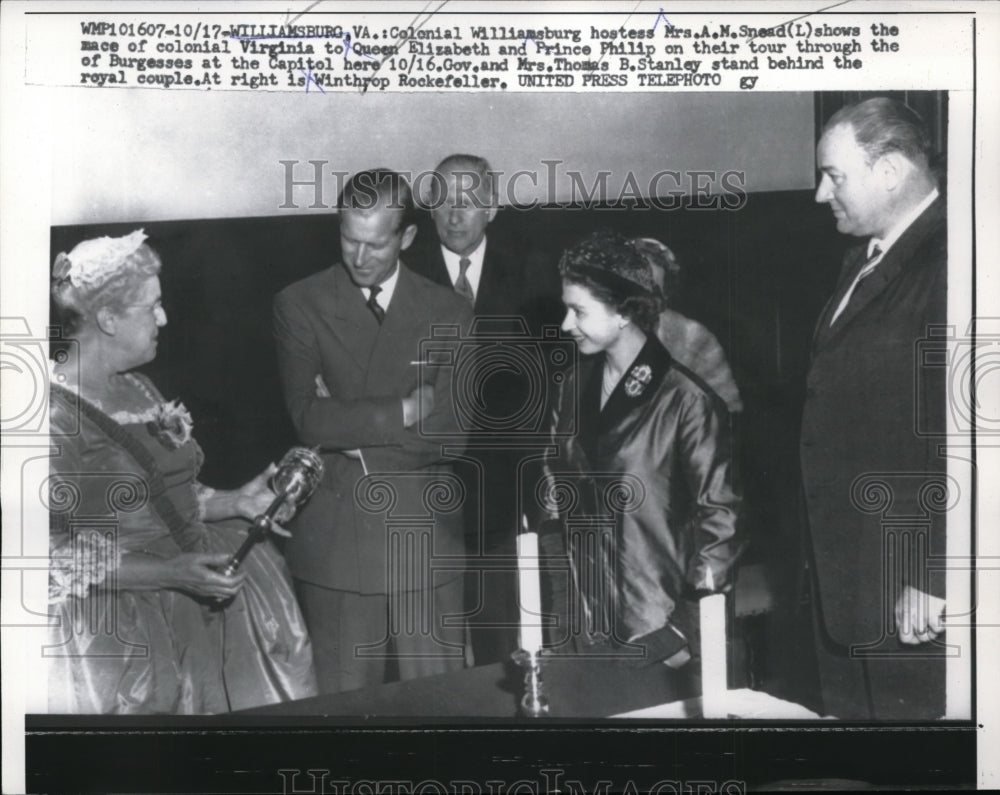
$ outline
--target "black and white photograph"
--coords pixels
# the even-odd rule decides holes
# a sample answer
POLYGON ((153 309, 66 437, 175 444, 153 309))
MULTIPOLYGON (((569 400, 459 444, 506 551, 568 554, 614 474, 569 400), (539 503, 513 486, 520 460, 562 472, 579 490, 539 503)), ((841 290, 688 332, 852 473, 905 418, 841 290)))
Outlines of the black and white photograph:
POLYGON ((0 279, 3 536, 3 792, 375 793, 740 792, 995 788, 997 601, 994 480, 998 462, 996 151, 1000 5, 986 2, 684 3, 303 2, 4 2, 0 27, 0 279))

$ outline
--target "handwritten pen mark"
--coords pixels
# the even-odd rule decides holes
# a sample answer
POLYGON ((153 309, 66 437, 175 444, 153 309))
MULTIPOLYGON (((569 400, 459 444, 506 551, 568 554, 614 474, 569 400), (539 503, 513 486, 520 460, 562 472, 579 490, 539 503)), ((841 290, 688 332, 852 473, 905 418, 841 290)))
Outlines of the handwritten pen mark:
POLYGON ((655 31, 659 23, 661 18, 662 18, 666 26, 672 29, 673 25, 666 16, 664 11, 662 7, 660 7, 659 12, 653 26, 652 30, 655 31))
MULTIPOLYGON (((352 41, 350 32, 345 32, 343 37, 344 47, 344 56, 345 64, 352 47, 352 41)), ((376 58, 368 53, 362 52, 357 54, 372 60, 377 60, 376 58)))
MULTIPOLYGON (((630 11, 621 24, 620 27, 624 28, 641 4, 642 0, 638 0, 631 12, 630 11)), ((598 66, 604 62, 607 56, 607 53, 601 55, 597 63, 598 66)), ((658 23, 659 16, 663 15, 663 10, 661 6, 657 19, 658 23)))
MULTIPOLYGON (((840 1, 815 11, 804 14, 798 17, 794 18, 774 27, 775 30, 786 26, 811 16, 829 11, 842 5, 852 2, 852 0, 840 0, 840 1)), ((758 36, 748 38, 748 42, 753 42, 758 36)))
POLYGON ((313 76, 311 66, 308 71, 300 70, 301 73, 306 76, 305 90, 308 94, 310 82, 318 88, 322 94, 326 93, 320 84, 313 76))
MULTIPOLYGON (((633 8, 626 17, 624 21, 622 22, 621 27, 625 26, 636 12, 641 4, 642 0, 639 0, 633 8)), ((660 14, 662 15, 663 11, 660 7, 660 14)))
MULTIPOLYGON (((418 23, 419 18, 426 13, 426 9, 430 6, 431 2, 427 3, 421 11, 416 14, 407 29, 412 28, 414 32, 421 30, 433 16, 439 12, 450 0, 443 0, 434 10, 427 14, 425 19, 418 23)), ((288 13, 286 10, 286 25, 293 23, 320 4, 324 0, 315 0, 295 17, 288 19, 288 13)), ((373 70, 372 77, 378 72, 390 56, 386 55, 380 60, 366 53, 365 56, 378 61, 373 70)), ((403 36, 398 39, 392 50, 396 50, 413 36, 403 36)), ((345 36, 345 60, 350 47, 350 36, 349 31, 345 36)), ((368 84, 363 84, 358 90, 363 94, 367 92, 368 84)), ((308 80, 315 82, 309 71, 308 80)), ((317 88, 323 91, 322 87, 317 83, 317 88)), ((410 69, 412 69, 413 59, 411 59, 410 69)), ((308 91, 308 81, 305 89, 308 91)))
POLYGON ((285 26, 292 24, 310 11, 322 2, 324 0, 315 0, 311 4, 304 9, 301 13, 290 19, 287 17, 290 11, 286 9, 286 13, 285 26))
MULTIPOLYGON (((407 29, 412 28, 415 33, 423 28, 431 18, 441 10, 450 0, 443 0, 434 10, 430 12, 422 22, 417 23, 421 16, 425 14, 427 9, 432 3, 428 2, 421 11, 416 14, 407 29)), ((412 39, 412 36, 403 36, 398 39, 390 50, 390 52, 394 52, 408 40, 412 39)), ((387 53, 377 64, 373 69, 373 78, 390 57, 387 53)), ((364 84, 359 89, 362 94, 366 93, 368 88, 368 84, 364 84)), ((411 58, 408 73, 412 70, 414 59, 411 58)))
POLYGON ((249 36, 230 34, 229 38, 234 40, 241 41, 270 40, 284 40, 307 39, 323 39, 332 37, 325 34, 319 34, 303 36, 297 35, 269 34, 265 34, 249 36))

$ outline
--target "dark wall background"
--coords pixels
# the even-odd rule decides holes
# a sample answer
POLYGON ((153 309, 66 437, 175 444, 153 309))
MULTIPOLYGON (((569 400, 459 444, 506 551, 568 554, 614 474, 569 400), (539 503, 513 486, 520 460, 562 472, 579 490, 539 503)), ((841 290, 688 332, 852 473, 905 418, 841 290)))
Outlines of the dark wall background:
MULTIPOLYGON (((849 241, 836 232, 828 207, 816 205, 809 191, 751 194, 741 210, 706 209, 692 206, 670 211, 635 207, 503 209, 494 222, 496 233, 514 234, 543 253, 554 268, 562 249, 599 226, 613 227, 630 236, 655 236, 672 247, 683 267, 676 308, 706 325, 727 352, 746 406, 736 426, 741 477, 745 494, 745 526, 751 537, 753 558, 776 559, 788 556, 772 552, 794 546, 798 411, 813 322, 835 282, 841 255, 849 241)), ((161 332, 157 359, 144 368, 168 398, 182 399, 194 416, 196 436, 207 454, 201 480, 214 487, 231 488, 244 482, 297 443, 282 401, 271 329, 271 302, 282 287, 339 261, 339 233, 336 215, 148 223, 144 228, 164 263, 161 279, 168 324, 161 332)), ((58 227, 52 230, 52 256, 94 236, 126 234, 135 224, 58 227)), ((425 217, 420 234, 431 234, 425 217)))
MULTIPOLYGON (((496 233, 511 233, 545 254, 554 267, 562 249, 600 225, 631 235, 654 236, 669 244, 683 265, 682 286, 674 307, 707 325, 727 351, 746 403, 743 425, 767 436, 788 424, 804 369, 813 320, 832 287, 846 240, 836 233, 828 209, 816 205, 807 191, 750 195, 740 210, 704 209, 690 206, 675 210, 634 207, 539 207, 529 210, 504 208, 493 223, 496 233)), ((169 325, 161 332, 157 360, 144 368, 168 397, 180 397, 192 412, 206 457, 203 480, 225 488, 243 482, 295 441, 281 400, 271 328, 271 301, 281 288, 340 260, 337 216, 312 216, 155 222, 142 225, 164 263, 161 279, 169 325)), ((133 230, 137 224, 105 224, 52 228, 52 257, 86 239, 101 235, 121 235, 133 230)), ((430 234, 429 223, 423 218, 420 235, 430 234)))
MULTIPOLYGON (((814 204, 812 192, 798 191, 748 195, 745 207, 734 211, 688 207, 672 211, 634 208, 536 208, 527 212, 506 207, 495 219, 495 233, 512 233, 544 253, 554 268, 562 249, 599 226, 613 227, 630 236, 653 236, 669 244, 684 268, 676 308, 706 325, 726 351, 744 400, 745 410, 735 425, 739 471, 744 493, 743 523, 750 542, 746 562, 765 561, 775 603, 794 607, 800 525, 797 515, 797 434, 800 399, 813 323, 834 284, 842 252, 849 241, 837 233, 828 207, 814 204)), ((144 368, 168 398, 181 398, 194 416, 195 434, 207 455, 200 479, 217 488, 232 488, 244 482, 297 442, 282 401, 271 329, 271 299, 284 286, 339 261, 339 233, 336 215, 146 223, 144 228, 164 264, 160 279, 169 323, 160 333, 157 359, 144 368)), ((806 630, 791 608, 766 625, 769 638, 758 644, 769 659, 758 664, 768 678, 794 684, 784 665, 808 650, 806 630)), ((52 257, 93 236, 127 234, 137 224, 109 224, 52 228, 52 257)), ((808 686, 790 690, 783 683, 783 696, 806 702, 808 686)), ((424 218, 420 235, 430 234, 424 218)))
MULTIPOLYGON (((691 199, 679 210, 626 207, 543 207, 502 210, 494 223, 495 232, 512 233, 556 262, 562 249, 597 226, 610 226, 630 235, 656 236, 673 248, 683 267, 682 287, 674 307, 705 324, 717 337, 728 354, 746 403, 743 425, 748 441, 782 437, 795 422, 796 394, 804 372, 813 320, 833 287, 841 254, 849 241, 836 232, 828 208, 816 205, 809 190, 750 194, 738 210, 700 207, 691 199)), ((161 281, 170 325, 161 333, 158 359, 146 368, 168 397, 183 398, 196 419, 198 437, 208 456, 202 475, 206 482, 224 487, 242 483, 294 441, 280 396, 271 331, 271 300, 280 288, 340 260, 337 217, 310 214, 251 218, 149 222, 142 225, 165 263, 161 281)), ((939 154, 947 150, 947 92, 887 92, 916 108, 927 120, 939 154)), ((139 226, 132 222, 53 227, 50 258, 91 236, 124 234, 139 226)), ((816 131, 840 106, 875 94, 856 92, 829 92, 815 95, 816 131)), ((757 452, 769 457, 768 445, 761 444, 757 452)), ((425 217, 421 235, 432 233, 425 217)))

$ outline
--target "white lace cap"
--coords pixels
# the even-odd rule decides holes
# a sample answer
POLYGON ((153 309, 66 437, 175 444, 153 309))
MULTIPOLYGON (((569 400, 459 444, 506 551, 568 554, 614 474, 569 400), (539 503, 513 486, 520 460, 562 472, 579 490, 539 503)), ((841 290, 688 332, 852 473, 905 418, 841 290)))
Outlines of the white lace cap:
POLYGON ((120 238, 102 237, 81 242, 67 254, 57 255, 53 274, 54 278, 68 278, 75 287, 93 288, 108 280, 122 265, 126 258, 138 250, 148 237, 142 228, 120 238))

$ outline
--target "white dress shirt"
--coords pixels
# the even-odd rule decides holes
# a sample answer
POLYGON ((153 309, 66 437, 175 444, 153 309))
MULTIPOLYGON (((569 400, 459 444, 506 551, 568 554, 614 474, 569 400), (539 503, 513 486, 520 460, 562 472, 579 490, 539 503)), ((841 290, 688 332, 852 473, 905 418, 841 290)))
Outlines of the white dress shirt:
POLYGON ((883 238, 870 238, 867 249, 867 263, 857 275, 850 287, 845 293, 831 319, 831 327, 847 306, 853 293, 862 279, 869 275, 881 261, 889 249, 902 235, 906 230, 939 196, 939 191, 935 188, 924 199, 894 225, 883 238), (873 259, 873 254, 876 246, 880 253, 873 259))
MULTIPOLYGON (((398 280, 400 265, 398 260, 396 266, 391 276, 378 285, 381 289, 376 297, 376 301, 385 312, 388 309, 398 280)), ((361 288, 366 303, 370 299, 371 289, 366 287, 361 288)))
MULTIPOLYGON (((486 245, 486 236, 484 236, 477 248, 467 255, 470 265, 466 272, 466 277, 471 287, 474 296, 478 298, 479 285, 481 278, 486 245)), ((461 256, 442 245, 442 254, 453 287, 459 277, 461 256)))

